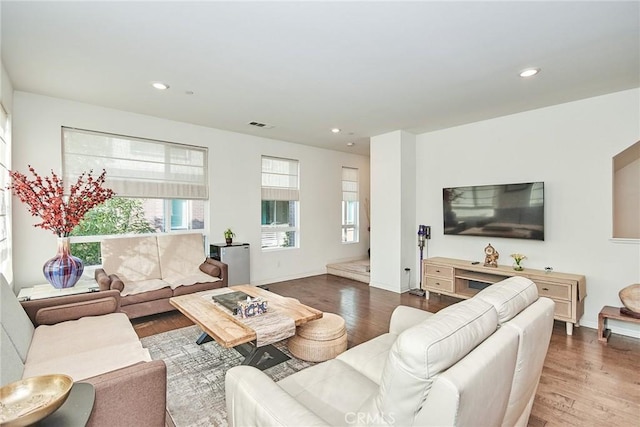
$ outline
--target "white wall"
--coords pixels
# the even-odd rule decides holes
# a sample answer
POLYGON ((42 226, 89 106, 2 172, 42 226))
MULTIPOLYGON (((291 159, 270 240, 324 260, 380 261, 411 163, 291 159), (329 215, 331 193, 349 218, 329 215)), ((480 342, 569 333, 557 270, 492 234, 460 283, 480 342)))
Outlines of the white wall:
MULTIPOLYGON (((585 326, 597 328, 597 315, 604 305, 620 306, 618 291, 628 285, 640 282, 640 245, 639 241, 623 243, 612 240, 612 157, 640 139, 640 89, 634 89, 430 133, 418 135, 416 155, 426 166, 417 173, 417 217, 431 225, 433 238, 429 241, 429 255, 482 261, 484 248, 489 241, 501 255, 498 263, 512 265, 511 253, 520 252, 526 254, 525 267, 540 269, 550 265, 556 271, 586 275, 587 287, 586 310, 581 322, 585 326), (443 235, 442 188, 452 186, 526 182, 545 181, 545 241, 443 235)), ((614 331, 639 336, 639 328, 613 321, 614 331)))
MULTIPOLYGON (((341 169, 343 165, 360 169, 360 195, 362 204, 369 193, 369 157, 356 155, 214 129, 17 91, 14 96, 13 168, 25 171, 28 163, 44 175, 52 168, 59 172, 61 167, 61 126, 66 126, 209 147, 210 215, 208 239, 211 243, 223 241, 223 229, 232 228, 237 235, 234 241, 251 243, 251 280, 254 285, 324 273, 326 263, 366 257, 369 246, 365 212, 361 208, 360 229, 361 242, 354 244, 341 244, 341 169), (261 155, 285 157, 299 160, 301 177, 300 248, 263 252, 260 248, 260 209, 261 155)), ((25 207, 14 199, 14 259, 15 281, 17 287, 31 286, 43 282, 41 265, 56 253, 56 239, 53 234, 31 226, 38 220, 29 216, 25 207)))

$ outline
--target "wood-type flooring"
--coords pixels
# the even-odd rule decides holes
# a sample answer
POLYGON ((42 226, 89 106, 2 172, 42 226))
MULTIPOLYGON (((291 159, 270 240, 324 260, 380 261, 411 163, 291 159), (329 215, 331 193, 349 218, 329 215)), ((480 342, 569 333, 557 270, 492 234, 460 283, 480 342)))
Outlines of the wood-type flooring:
MULTIPOLYGON (((583 327, 575 328, 572 336, 566 336, 564 323, 556 321, 528 426, 595 426, 640 427, 640 340, 613 334, 607 346, 598 341, 596 330, 583 327)), ((278 294, 299 299, 302 303, 323 311, 341 315, 346 321, 349 348, 388 331, 388 326, 392 310, 399 305, 407 305, 434 312, 460 300, 451 297, 432 295, 429 300, 406 293, 400 294, 370 287, 365 283, 327 274, 266 285, 267 289, 278 294)), ((133 321, 137 334, 142 337, 190 325, 193 323, 177 311, 139 319, 133 321)))

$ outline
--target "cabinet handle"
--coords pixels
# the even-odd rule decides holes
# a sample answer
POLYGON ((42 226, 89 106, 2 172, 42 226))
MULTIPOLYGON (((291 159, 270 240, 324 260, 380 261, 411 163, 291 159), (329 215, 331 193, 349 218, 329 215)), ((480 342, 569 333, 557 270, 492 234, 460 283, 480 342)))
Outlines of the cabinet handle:
POLYGON ((437 269, 436 272, 440 273, 439 272, 441 271, 437 269))
POLYGON ((546 288, 542 288, 542 290, 547 291, 549 291, 549 289, 545 287, 546 288))
POLYGON ((434 283, 438 286, 440 286, 440 283, 438 282, 434 283))

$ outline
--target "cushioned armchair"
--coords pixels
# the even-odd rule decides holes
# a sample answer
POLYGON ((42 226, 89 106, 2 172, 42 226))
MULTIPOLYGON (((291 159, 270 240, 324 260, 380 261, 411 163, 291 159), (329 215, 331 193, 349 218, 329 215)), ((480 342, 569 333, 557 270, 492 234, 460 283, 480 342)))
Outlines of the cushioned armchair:
POLYGON ((433 314, 407 307, 398 307, 392 315, 389 332, 348 350, 334 359, 300 371, 276 383, 258 369, 245 366, 231 368, 226 375, 226 396, 229 424, 233 426, 335 426, 374 425, 419 426, 526 426, 552 331, 554 304, 549 298, 538 298, 537 289, 534 283, 522 277, 514 277, 489 287, 471 299, 453 305, 433 314))

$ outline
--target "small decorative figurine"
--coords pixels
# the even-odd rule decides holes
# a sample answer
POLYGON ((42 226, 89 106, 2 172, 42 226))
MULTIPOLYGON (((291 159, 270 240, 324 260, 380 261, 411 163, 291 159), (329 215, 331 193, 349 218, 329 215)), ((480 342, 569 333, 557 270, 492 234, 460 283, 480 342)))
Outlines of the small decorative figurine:
POLYGON ((484 251, 485 253, 485 257, 484 266, 487 267, 498 267, 498 265, 497 261, 499 257, 499 254, 491 244, 490 243, 485 247, 484 251))

